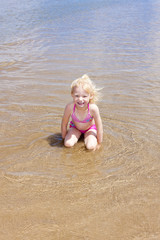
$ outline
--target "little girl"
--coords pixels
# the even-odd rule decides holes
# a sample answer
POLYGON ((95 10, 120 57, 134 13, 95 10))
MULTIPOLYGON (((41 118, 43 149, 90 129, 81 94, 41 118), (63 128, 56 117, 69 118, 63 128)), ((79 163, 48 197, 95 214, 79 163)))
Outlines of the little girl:
POLYGON ((84 140, 86 148, 90 150, 95 150, 100 147, 101 141, 102 143, 103 133, 102 121, 101 119, 98 107, 95 103, 98 99, 98 91, 93 83, 87 75, 83 75, 82 77, 77 79, 72 82, 71 87, 71 96, 73 97, 73 101, 67 104, 65 108, 64 113, 62 120, 61 127, 62 138, 64 139, 64 145, 67 147, 71 147, 75 145, 82 134, 84 134, 84 140), (67 128, 70 117, 71 119, 68 131, 67 132, 67 128))

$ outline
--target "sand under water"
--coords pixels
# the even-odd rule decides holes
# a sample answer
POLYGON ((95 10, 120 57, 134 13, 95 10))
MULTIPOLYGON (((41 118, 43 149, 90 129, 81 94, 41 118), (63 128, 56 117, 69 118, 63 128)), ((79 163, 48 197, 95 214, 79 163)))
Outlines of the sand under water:
POLYGON ((159 26, 160 6, 158 1, 92 1, 38 1, 20 1, 10 0, 3 3, 0 9, 2 23, 0 41, 0 133, 0 240, 82 240, 160 240, 160 235, 160 79, 160 37, 159 26), (98 87, 102 88, 103 99, 98 103, 104 127, 104 141, 99 151, 91 152, 86 150, 82 138, 73 149, 64 148, 60 132, 60 124, 65 104, 71 100, 70 91, 70 85, 73 80, 85 73, 89 75, 98 87))

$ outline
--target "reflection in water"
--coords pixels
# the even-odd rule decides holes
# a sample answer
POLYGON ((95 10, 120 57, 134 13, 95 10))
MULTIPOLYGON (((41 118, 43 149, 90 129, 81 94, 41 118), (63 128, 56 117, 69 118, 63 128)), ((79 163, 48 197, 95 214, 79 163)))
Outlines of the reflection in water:
POLYGON ((126 240, 130 239, 145 240, 160 239, 159 220, 160 204, 159 175, 160 143, 159 128, 160 97, 159 78, 160 72, 159 68, 160 58, 159 26, 160 8, 158 1, 106 1, 102 0, 96 1, 62 1, 38 0, 20 1, 10 0, 2 2, 0 9, 1 20, 0 51, 0 78, 1 92, 0 97, 1 115, 0 124, 1 140, 0 149, 1 153, 0 168, 0 200, 1 204, 0 213, 1 217, 0 224, 1 238, 6 240, 15 239, 77 240, 82 239, 106 239, 110 240, 121 239, 126 240), (71 98, 69 89, 71 81, 87 72, 98 86, 102 88, 103 99, 99 104, 104 127, 104 141, 99 151, 91 152, 86 150, 82 138, 73 149, 64 148, 60 132, 60 125, 65 103, 71 98))

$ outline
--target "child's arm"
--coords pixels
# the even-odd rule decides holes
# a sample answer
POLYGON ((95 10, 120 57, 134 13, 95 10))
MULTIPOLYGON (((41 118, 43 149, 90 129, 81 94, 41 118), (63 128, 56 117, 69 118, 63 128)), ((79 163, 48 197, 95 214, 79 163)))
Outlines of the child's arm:
POLYGON ((67 133, 67 127, 71 113, 71 104, 70 103, 66 105, 62 119, 61 126, 61 130, 62 138, 64 139, 67 133))
POLYGON ((97 105, 94 105, 93 110, 93 115, 95 122, 95 123, 97 130, 97 143, 100 145, 102 143, 103 137, 103 128, 102 121, 100 115, 99 110, 97 105))

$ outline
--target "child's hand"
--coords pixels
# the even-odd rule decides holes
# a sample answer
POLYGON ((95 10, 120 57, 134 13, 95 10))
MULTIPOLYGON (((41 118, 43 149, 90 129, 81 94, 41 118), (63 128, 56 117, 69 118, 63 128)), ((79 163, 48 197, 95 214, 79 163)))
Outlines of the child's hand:
POLYGON ((99 150, 101 146, 100 144, 97 144, 93 151, 99 150))

